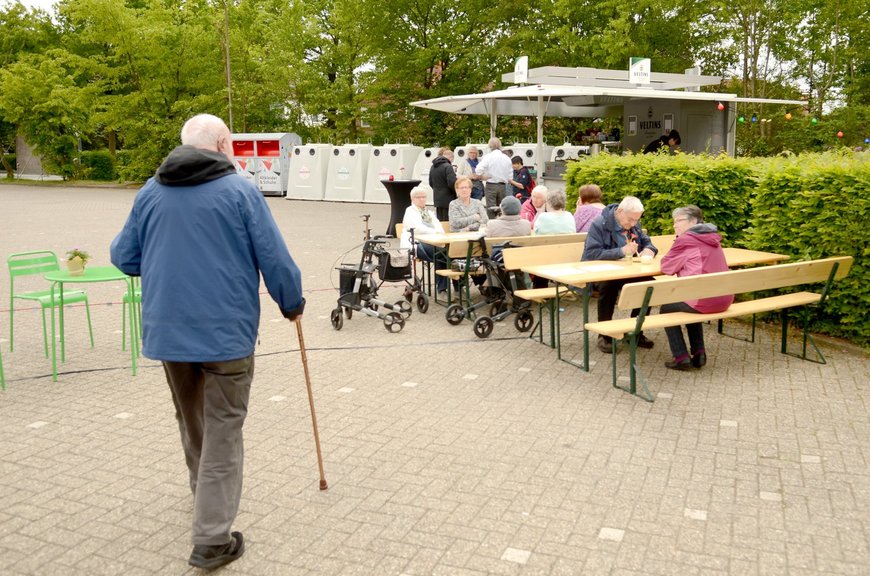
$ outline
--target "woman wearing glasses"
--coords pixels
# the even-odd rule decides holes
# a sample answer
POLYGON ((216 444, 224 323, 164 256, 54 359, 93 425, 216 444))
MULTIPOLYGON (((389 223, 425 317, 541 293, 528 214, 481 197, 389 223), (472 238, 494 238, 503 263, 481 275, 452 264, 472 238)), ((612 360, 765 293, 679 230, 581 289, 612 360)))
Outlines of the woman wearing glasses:
MULTIPOLYGON (((673 210, 673 226, 677 237, 670 251, 662 258, 661 269, 664 274, 682 277, 724 271, 728 270, 724 253, 721 247, 722 238, 715 225, 704 222, 702 212, 697 206, 689 205, 673 210)), ((689 370, 693 368, 700 368, 706 364, 706 354, 701 321, 685 326, 689 339, 690 351, 686 345, 680 326, 665 328, 673 358, 665 363, 666 368, 678 370, 689 370)), ((662 305, 660 309, 661 313, 684 312, 703 314, 720 312, 729 308, 734 299, 733 295, 715 297, 662 305)))

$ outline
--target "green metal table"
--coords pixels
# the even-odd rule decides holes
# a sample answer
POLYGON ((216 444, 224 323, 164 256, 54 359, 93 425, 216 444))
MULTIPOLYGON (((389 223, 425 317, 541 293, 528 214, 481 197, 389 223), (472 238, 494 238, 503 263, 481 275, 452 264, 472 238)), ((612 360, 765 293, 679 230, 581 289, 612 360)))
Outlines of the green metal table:
MULTIPOLYGON (((130 302, 132 302, 134 292, 133 279, 114 266, 92 266, 86 267, 83 274, 75 276, 66 270, 59 270, 47 273, 43 277, 51 283, 51 292, 52 304, 51 308, 52 330, 52 380, 57 382, 57 338, 56 333, 55 310, 58 316, 57 329, 59 329, 60 340, 61 362, 65 361, 64 311, 63 292, 63 285, 69 283, 94 283, 120 281, 125 282, 130 302), (59 306, 55 306, 55 296, 56 292, 59 298, 58 302, 59 306)), ((137 356, 139 348, 138 339, 138 329, 136 315, 132 313, 128 314, 132 368, 132 374, 136 376, 137 368, 137 356)))

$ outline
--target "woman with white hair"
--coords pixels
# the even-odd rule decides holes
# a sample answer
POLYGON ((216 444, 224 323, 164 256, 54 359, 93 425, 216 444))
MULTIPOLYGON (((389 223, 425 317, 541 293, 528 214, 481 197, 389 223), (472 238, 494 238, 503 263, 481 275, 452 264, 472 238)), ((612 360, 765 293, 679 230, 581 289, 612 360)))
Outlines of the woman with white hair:
POLYGON ((564 192, 560 190, 549 190, 546 197, 547 205, 546 212, 538 214, 534 224, 534 235, 575 234, 575 223, 573 215, 565 210, 566 204, 566 197, 564 192))
MULTIPOLYGON (((412 205, 406 208, 402 223, 403 229, 400 241, 400 248, 411 249, 411 230, 414 230, 415 237, 421 234, 443 234, 443 228, 436 215, 426 207, 427 194, 425 190, 419 187, 414 187, 410 194, 412 205)), ((427 244, 417 243, 416 256, 422 260, 435 263, 436 270, 446 268, 446 258, 439 258, 440 252, 436 252, 433 246, 427 244)), ((447 290, 449 279, 436 274, 436 287, 439 292, 447 290)))

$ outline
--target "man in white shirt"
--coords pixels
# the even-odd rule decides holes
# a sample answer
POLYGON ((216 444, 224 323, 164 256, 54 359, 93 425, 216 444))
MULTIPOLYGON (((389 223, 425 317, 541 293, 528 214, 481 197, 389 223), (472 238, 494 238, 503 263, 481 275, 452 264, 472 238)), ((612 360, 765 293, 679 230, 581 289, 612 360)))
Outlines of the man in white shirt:
POLYGON ((501 149, 501 143, 498 138, 492 137, 488 144, 491 151, 482 158, 475 171, 485 182, 485 204, 488 209, 498 207, 505 196, 507 183, 513 176, 513 169, 511 160, 501 149))

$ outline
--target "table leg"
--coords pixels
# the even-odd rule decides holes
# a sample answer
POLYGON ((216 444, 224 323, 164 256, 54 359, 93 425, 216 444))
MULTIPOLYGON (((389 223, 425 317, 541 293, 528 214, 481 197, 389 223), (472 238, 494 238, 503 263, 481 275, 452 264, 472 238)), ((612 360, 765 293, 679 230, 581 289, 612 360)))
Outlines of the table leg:
POLYGON ((132 374, 136 376, 137 370, 137 365, 136 361, 139 350, 139 345, 138 322, 136 310, 136 303, 134 299, 134 292, 133 279, 129 277, 126 281, 128 296, 128 300, 130 307, 128 315, 129 321, 130 344, 132 368, 132 374))
POLYGON ((583 289, 583 354, 584 358, 583 363, 583 370, 588 372, 590 370, 589 359, 589 334, 584 325, 588 322, 589 312, 589 303, 591 292, 591 284, 586 284, 583 289))
POLYGON ((55 314, 55 291, 56 283, 51 283, 51 347, 52 369, 52 379, 55 383, 57 380, 56 349, 56 337, 55 314))
MULTIPOLYGON (((560 298, 558 289, 561 285, 557 284, 556 306, 554 312, 557 315, 556 320, 556 338, 557 358, 563 361, 579 368, 586 372, 590 372, 589 355, 589 334, 584 325, 588 322, 589 310, 589 303, 591 288, 589 284, 584 285, 582 290, 583 306, 582 333, 583 331, 583 362, 581 363, 571 360, 562 358, 561 351, 561 327, 560 298)), ((569 290, 571 288, 566 285, 569 290)))
POLYGON ((58 282, 60 290, 60 303, 58 308, 59 320, 60 341, 61 355, 61 362, 65 362, 65 336, 64 313, 64 289, 63 282, 58 282))

